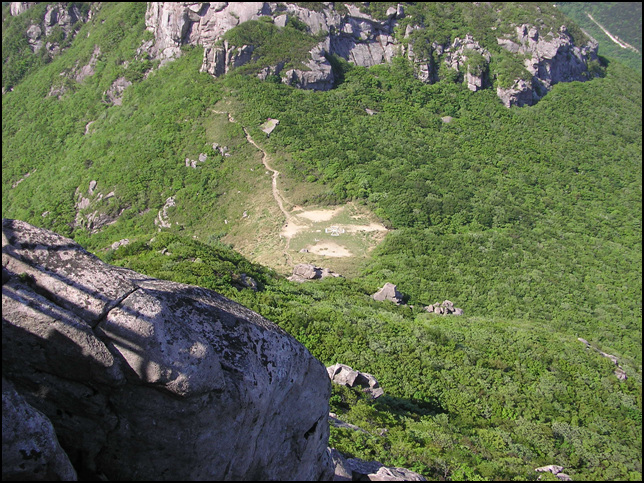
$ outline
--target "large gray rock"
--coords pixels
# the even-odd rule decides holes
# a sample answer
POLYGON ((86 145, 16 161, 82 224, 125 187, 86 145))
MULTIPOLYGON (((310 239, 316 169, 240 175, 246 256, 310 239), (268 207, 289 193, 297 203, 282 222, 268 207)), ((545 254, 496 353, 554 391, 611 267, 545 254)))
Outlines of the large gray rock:
POLYGON ((10 9, 10 14, 13 16, 17 16, 19 15, 33 6, 37 4, 37 2, 11 2, 10 9))
POLYGON ((390 301, 395 303, 399 305, 403 303, 403 295, 399 292, 394 284, 387 282, 384 286, 371 296, 374 300, 381 301, 390 301))
MULTIPOLYGON (((52 32, 55 27, 59 27, 66 36, 74 36, 76 32, 74 26, 78 21, 85 22, 91 18, 92 14, 91 8, 87 14, 83 14, 79 6, 72 2, 59 2, 48 5, 44 16, 39 23, 32 24, 27 28, 26 35, 31 49, 35 52, 40 51, 44 46, 50 55, 57 55, 60 51, 60 47, 58 43, 47 41, 47 38, 52 32)), ((38 2, 11 2, 10 11, 12 16, 20 15, 33 6, 38 2)))
POLYGON ((463 70, 463 77, 465 85, 472 91, 476 91, 486 86, 488 82, 487 75, 488 65, 491 59, 490 53, 476 42, 471 35, 467 34, 463 39, 455 38, 452 43, 444 50, 443 54, 444 60, 448 67, 457 71, 463 70), (469 61, 475 55, 480 56, 483 60, 483 64, 475 67, 469 65, 469 61))
POLYGON ((340 277, 340 275, 327 268, 318 267, 313 264, 305 263, 299 263, 293 269, 293 274, 287 279, 296 282, 303 282, 316 279, 331 277, 340 277))
POLYGON ((335 473, 333 477, 333 481, 427 481, 423 476, 406 468, 394 467, 386 467, 382 463, 375 461, 367 461, 357 458, 347 458, 334 448, 329 448, 329 452, 335 468, 335 473))
POLYGON ((357 371, 346 365, 338 363, 334 365, 327 367, 327 372, 329 377, 333 383, 350 387, 358 387, 362 388, 362 391, 368 394, 374 399, 382 396, 384 392, 375 377, 370 374, 357 371))
POLYGON ((425 307, 425 310, 430 313, 440 314, 445 315, 455 315, 459 316, 464 314, 463 309, 455 307, 453 303, 448 300, 443 301, 445 302, 439 303, 437 302, 431 305, 425 307))
POLYGON ((3 343, 2 350, 3 372, 29 404, 51 420, 60 444, 83 479, 138 480, 276 480, 285 479, 314 480, 330 478, 333 472, 327 450, 330 383, 324 367, 302 345, 270 321, 210 290, 150 278, 135 272, 107 265, 69 239, 19 221, 3 219, 3 343))
POLYGON ((67 455, 59 444, 53 426, 46 416, 28 404, 23 397, 18 394, 12 384, 2 377, 2 481, 73 481, 77 479, 75 471, 67 455))

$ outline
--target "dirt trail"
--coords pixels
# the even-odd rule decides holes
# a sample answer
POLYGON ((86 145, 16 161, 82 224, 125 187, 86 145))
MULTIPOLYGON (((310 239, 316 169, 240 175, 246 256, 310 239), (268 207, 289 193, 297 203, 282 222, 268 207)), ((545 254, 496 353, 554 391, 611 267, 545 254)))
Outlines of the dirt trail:
MULTIPOLYGON (((281 237, 283 234, 287 240, 286 246, 284 253, 288 265, 292 267, 293 263, 288 252, 292 235, 302 228, 293 222, 293 218, 284 206, 284 199, 279 190, 277 184, 277 180, 280 173, 269 165, 269 154, 259 146, 252 138, 245 127, 241 126, 247 140, 251 144, 262 153, 262 162, 266 169, 272 172, 272 194, 280 210, 283 214, 285 218, 285 222, 281 237), (290 224, 292 229, 287 229, 290 224)), ((213 109, 214 113, 227 115, 230 123, 237 123, 229 111, 218 111, 213 109)))
POLYGON ((616 35, 612 35, 607 29, 594 19, 590 13, 587 13, 587 15, 591 21, 595 23, 613 42, 617 44, 622 48, 631 50, 637 53, 639 53, 638 49, 622 40, 618 37, 616 35))
MULTIPOLYGON (((291 220, 291 216, 284 207, 283 197, 282 197, 277 186, 277 179, 279 176, 279 172, 270 166, 268 160, 268 153, 261 148, 252 138, 245 127, 242 126, 243 131, 247 140, 260 151, 262 152, 262 161, 267 170, 272 171, 272 193, 281 211, 284 215, 287 223, 291 220)), ((220 114, 227 114, 229 122, 236 123, 230 112, 213 110, 213 112, 220 114)))
POLYGON ((283 198, 278 189, 277 184, 277 179, 279 176, 279 172, 271 167, 268 162, 268 154, 261 147, 257 145, 248 132, 244 126, 242 128, 248 141, 259 150, 262 152, 262 161, 264 165, 268 170, 272 172, 272 192, 275 199, 280 209, 284 215, 287 223, 291 220, 291 217, 284 207, 283 198))

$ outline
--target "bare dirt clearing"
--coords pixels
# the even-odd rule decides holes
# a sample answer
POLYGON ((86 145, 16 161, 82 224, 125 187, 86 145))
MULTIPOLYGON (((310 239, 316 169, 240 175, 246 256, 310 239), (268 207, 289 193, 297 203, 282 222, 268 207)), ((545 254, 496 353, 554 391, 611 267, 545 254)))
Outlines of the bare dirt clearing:
POLYGON ((306 211, 302 213, 292 213, 296 216, 305 218, 314 222, 330 221, 336 214, 344 208, 338 208, 333 210, 314 210, 306 211))
MULTIPOLYGON (((364 207, 351 202, 341 206, 329 207, 324 206, 304 207, 293 204, 285 197, 280 172, 273 168, 271 157, 253 139, 248 130, 242 126, 243 135, 248 143, 260 151, 261 161, 271 178, 272 206, 265 205, 270 193, 260 196, 258 192, 248 200, 247 213, 242 222, 233 226, 227 225, 230 231, 226 238, 245 256, 286 274, 298 263, 320 263, 338 273, 350 274, 384 237, 388 230, 371 212, 364 207), (265 213, 268 208, 272 216, 265 213), (260 217, 254 214, 264 213, 260 217), (252 202, 259 202, 258 207, 252 202), (271 218, 270 224, 266 216, 271 218), (272 237, 267 231, 272 231, 272 237)), ((226 115, 230 123, 237 123, 229 111, 213 109, 213 113, 226 115)), ((259 126, 263 129, 277 126, 275 122, 259 126)))
POLYGON ((348 257, 352 256, 352 253, 348 251, 345 247, 332 242, 327 242, 323 243, 319 243, 309 248, 309 252, 319 255, 333 257, 348 257))

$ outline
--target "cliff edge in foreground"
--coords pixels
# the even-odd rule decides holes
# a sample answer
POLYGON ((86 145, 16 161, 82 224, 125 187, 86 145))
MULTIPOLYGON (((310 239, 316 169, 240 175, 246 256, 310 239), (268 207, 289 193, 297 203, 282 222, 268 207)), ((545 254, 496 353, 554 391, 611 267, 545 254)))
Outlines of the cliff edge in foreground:
MULTIPOLYGON (((152 278, 102 262, 72 240, 17 220, 2 220, 3 295, 2 344, 3 377, 13 385, 16 393, 52 423, 57 439, 80 479, 139 480, 308 480, 331 479, 333 472, 327 450, 330 383, 325 367, 291 336, 254 312, 210 290, 152 278)), ((55 470, 63 480, 74 474, 61 457, 55 441, 44 441, 54 452, 44 453, 35 438, 12 439, 4 432, 5 422, 20 424, 25 409, 4 413, 5 401, 17 399, 9 384, 3 386, 3 478, 48 479, 55 470), (23 463, 55 453, 60 460, 43 474, 23 463)))

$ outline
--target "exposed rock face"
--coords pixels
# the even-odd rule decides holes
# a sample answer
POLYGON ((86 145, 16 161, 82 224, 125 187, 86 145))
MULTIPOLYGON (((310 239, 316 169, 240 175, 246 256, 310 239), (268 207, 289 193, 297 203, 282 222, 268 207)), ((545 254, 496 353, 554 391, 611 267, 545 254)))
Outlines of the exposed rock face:
POLYGON ((2 481, 76 481, 76 473, 67 455, 59 444, 53 426, 46 416, 28 404, 23 397, 18 394, 12 384, 2 377, 2 481))
MULTIPOLYGON (((278 74, 284 83, 303 89, 327 90, 332 88, 336 79, 327 57, 335 54, 357 65, 367 67, 391 61, 397 55, 404 55, 414 63, 417 77, 425 83, 438 82, 440 61, 460 73, 457 77, 473 92, 491 85, 488 70, 491 54, 469 35, 441 45, 433 42, 429 55, 419 56, 414 52, 413 32, 423 27, 409 24, 402 38, 409 40, 403 44, 396 37, 396 27, 405 14, 401 5, 388 9, 386 20, 377 20, 363 13, 355 5, 346 5, 347 12, 341 15, 329 4, 318 13, 291 3, 271 2, 221 2, 199 3, 173 2, 149 2, 146 14, 146 28, 154 34, 154 39, 143 44, 137 54, 146 52, 163 64, 181 55, 180 46, 187 44, 204 46, 204 55, 201 70, 219 76, 253 60, 254 45, 233 46, 224 41, 221 45, 217 43, 224 33, 244 22, 274 15, 275 26, 284 27, 291 16, 303 22, 314 35, 326 33, 326 38, 310 51, 310 60, 301 68, 284 70, 284 62, 264 68, 258 75, 261 79, 278 74)), ((518 79, 508 88, 497 88, 497 95, 507 107, 535 104, 558 82, 589 80, 588 61, 597 60, 597 43, 593 40, 583 46, 576 46, 564 25, 556 32, 540 33, 536 27, 525 24, 516 27, 516 36, 496 39, 509 52, 526 56, 525 67, 532 77, 526 80, 518 79)), ((44 39, 55 25, 60 25, 66 35, 72 34, 75 21, 91 18, 91 9, 86 18, 81 19, 78 7, 60 3, 49 6, 43 22, 29 26, 26 34, 34 52, 43 48, 44 39)), ((12 16, 24 12, 33 2, 13 2, 11 8, 12 16)), ((93 72, 91 62, 76 74, 82 79, 93 72)), ((46 44, 53 55, 60 49, 56 44, 46 44)), ((108 96, 111 102, 118 102, 120 95, 108 96)), ((50 95, 62 95, 55 89, 50 95)))
MULTIPOLYGON (((311 59, 306 65, 307 69, 291 69, 285 72, 281 82, 289 85, 303 89, 322 90, 330 90, 333 86, 335 80, 331 64, 326 58, 325 53, 328 52, 328 40, 312 49, 310 53, 311 59)), ((275 74, 281 73, 276 70, 275 74)))
POLYGON ((378 301, 383 301, 387 300, 395 303, 399 305, 403 303, 403 295, 397 290, 396 285, 389 283, 385 283, 385 285, 374 294, 371 297, 378 301))
POLYGON ((327 373, 332 382, 349 387, 361 387, 364 392, 370 395, 374 399, 384 394, 383 390, 379 385, 375 377, 370 374, 357 371, 346 365, 340 363, 327 367, 327 373))
POLYGON ((349 12, 347 16, 341 19, 340 23, 333 25, 337 34, 331 36, 331 52, 336 54, 357 65, 367 67, 391 61, 398 51, 394 44, 393 29, 395 22, 393 18, 382 22, 374 19, 367 15, 360 12, 355 5, 347 5, 349 12))
POLYGON ((11 2, 10 9, 10 15, 15 16, 19 15, 33 6, 38 2, 11 2))
POLYGON ((171 223, 169 220, 169 215, 168 210, 171 208, 176 206, 176 203, 174 197, 167 198, 165 203, 161 210, 159 210, 157 217, 155 220, 155 225, 159 226, 159 230, 162 228, 171 228, 171 223))
POLYGON ((393 467, 387 467, 376 461, 367 461, 356 458, 345 458, 345 456, 334 448, 329 448, 329 452, 335 469, 335 473, 333 477, 333 481, 427 481, 423 476, 405 468, 393 467))
MULTIPOLYGON (((288 3, 284 4, 267 2, 222 2, 206 4, 172 3, 151 2, 146 13, 146 25, 155 35, 155 41, 148 49, 152 56, 164 62, 179 55, 181 44, 203 45, 205 49, 202 70, 218 76, 252 60, 253 46, 233 47, 224 42, 223 46, 215 46, 215 42, 227 31, 245 21, 257 19, 262 16, 275 15, 274 21, 277 26, 284 27, 291 16, 306 24, 311 34, 327 33, 327 37, 311 51, 311 59, 304 68, 283 71, 283 64, 265 68, 258 76, 263 79, 271 75, 280 75, 285 83, 303 89, 327 90, 333 87, 335 79, 327 55, 335 54, 357 65, 367 67, 391 61, 395 55, 405 55, 414 63, 417 77, 424 82, 432 83, 439 80, 438 69, 434 56, 420 57, 414 53, 413 36, 404 48, 395 37, 397 21, 405 16, 402 6, 392 7, 387 11, 387 19, 381 21, 364 14, 355 5, 346 5, 347 13, 341 15, 329 5, 319 12, 288 3)), ((580 47, 574 45, 564 26, 555 34, 540 35, 536 27, 523 25, 517 27, 517 38, 499 38, 498 43, 515 54, 528 56, 526 67, 533 76, 529 82, 519 80, 509 89, 497 89, 497 93, 506 106, 532 104, 540 99, 555 83, 588 79, 588 61, 597 59, 597 43, 593 42, 580 47)), ((445 45, 433 43, 430 51, 442 59, 450 69, 459 71, 459 77, 471 91, 476 91, 489 86, 488 67, 492 55, 469 35, 466 35, 464 39, 457 38, 445 45)), ((422 26, 408 25, 403 38, 408 38, 422 26)))
MULTIPOLYGON (((248 20, 254 20, 277 12, 277 4, 268 2, 224 2, 205 4, 194 4, 163 2, 150 2, 146 14, 146 26, 155 35, 155 41, 147 49, 149 53, 163 63, 180 55, 180 45, 187 44, 204 46, 204 58, 201 70, 218 76, 250 61, 252 57, 252 46, 233 47, 224 41, 223 46, 215 46, 216 41, 228 30, 248 20)), ((305 23, 313 34, 328 32, 329 36, 311 51, 311 60, 301 69, 290 69, 282 74, 283 82, 303 89, 328 90, 333 86, 334 78, 331 66, 326 58, 327 54, 335 53, 358 65, 369 66, 391 61, 396 52, 393 35, 396 16, 403 16, 402 7, 386 21, 382 22, 361 13, 357 7, 348 6, 349 12, 345 17, 328 8, 319 13, 288 3, 279 7, 286 8, 287 12, 276 17, 276 25, 284 25, 290 15, 305 23)), ((259 76, 280 75, 284 65, 266 69, 259 76)))
POLYGON ((122 95, 126 88, 133 84, 124 77, 118 77, 112 84, 108 90, 103 93, 108 103, 115 105, 122 105, 122 95))
POLYGON ((125 210, 125 208, 120 209, 117 215, 110 215, 105 212, 108 207, 108 201, 115 196, 113 191, 106 195, 96 191, 97 181, 91 181, 87 193, 88 197, 85 197, 83 192, 78 187, 75 193, 76 200, 75 207, 77 212, 74 223, 74 227, 83 227, 89 230, 93 233, 96 233, 106 226, 115 223, 118 218, 125 210))
POLYGON ((240 47, 236 47, 229 44, 228 41, 223 41, 223 47, 209 47, 205 48, 203 61, 201 71, 209 73, 216 77, 223 75, 235 68, 243 65, 251 61, 254 48, 253 46, 244 45, 240 47))
POLYGON ((17 220, 3 220, 3 343, 2 350, 3 372, 23 398, 51 421, 61 446, 82 478, 120 480, 238 480, 327 479, 333 475, 327 449, 330 384, 324 366, 293 338, 263 317, 207 289, 148 278, 135 272, 107 265, 68 239, 17 220))
POLYGON ((457 71, 463 70, 464 81, 469 89, 472 91, 480 90, 488 84, 487 71, 487 67, 491 59, 490 53, 476 42, 471 35, 467 34, 464 39, 455 38, 451 45, 444 51, 444 55, 445 61, 449 68, 457 71), (470 65, 470 60, 477 54, 482 61, 476 65, 470 65))
POLYGON ((593 38, 586 45, 578 46, 574 45, 573 41, 565 26, 561 27, 557 33, 550 32, 545 35, 540 34, 536 27, 524 24, 516 27, 516 35, 515 39, 503 38, 497 39, 498 43, 510 52, 526 56, 525 65, 532 77, 530 82, 517 82, 509 89, 497 89, 497 93, 507 107, 514 105, 521 106, 534 104, 548 92, 554 84, 561 82, 584 81, 589 79, 588 62, 598 59, 597 54, 598 44, 593 38))
POLYGON ((180 46, 185 44, 205 46, 203 70, 218 76, 215 65, 223 65, 214 61, 214 44, 225 32, 238 25, 249 20, 257 20, 261 15, 271 15, 270 3, 264 2, 222 2, 200 3, 165 2, 149 2, 146 14, 146 27, 154 34, 155 40, 149 49, 149 53, 155 58, 161 59, 162 64, 181 55, 180 46))
MULTIPOLYGON (((74 34, 74 25, 79 21, 85 22, 91 18, 92 13, 90 9, 87 15, 82 15, 79 6, 71 2, 55 3, 48 5, 43 20, 38 24, 32 24, 27 30, 26 34, 31 48, 34 52, 39 52, 44 46, 52 56, 60 53, 60 46, 54 42, 45 42, 45 38, 50 35, 55 27, 59 26, 66 37, 74 34)), ((38 2, 11 2, 10 12, 13 17, 22 14, 38 2)))
POLYGON ((342 462, 344 468, 351 471, 353 481, 427 481, 423 476, 408 469, 395 467, 387 467, 376 461, 367 461, 357 458, 349 458, 342 462))

